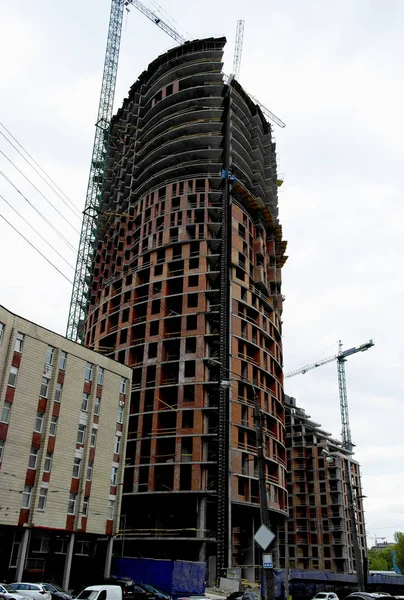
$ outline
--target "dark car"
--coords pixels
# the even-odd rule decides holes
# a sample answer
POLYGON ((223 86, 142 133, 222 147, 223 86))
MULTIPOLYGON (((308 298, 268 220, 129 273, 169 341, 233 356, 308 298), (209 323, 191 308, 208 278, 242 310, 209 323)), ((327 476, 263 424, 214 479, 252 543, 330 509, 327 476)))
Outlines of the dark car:
POLYGON ((149 584, 145 584, 144 583, 140 584, 135 584, 138 586, 143 589, 147 592, 152 593, 154 597, 155 598, 159 600, 172 600, 172 597, 158 588, 149 584))
POLYGON ((72 600, 72 595, 67 592, 60 587, 55 584, 45 583, 47 582, 42 582, 41 584, 45 590, 49 591, 51 593, 52 599, 53 600, 72 600))
POLYGON ((118 585, 122 588, 122 594, 125 598, 125 596, 135 597, 135 582, 131 578, 122 576, 123 577, 119 577, 112 576, 108 579, 104 579, 104 584, 118 585))
POLYGON ((393 600, 390 594, 384 593, 373 593, 357 591, 352 593, 347 596, 346 596, 344 600, 375 600, 380 599, 384 596, 386 596, 389 600, 393 600))

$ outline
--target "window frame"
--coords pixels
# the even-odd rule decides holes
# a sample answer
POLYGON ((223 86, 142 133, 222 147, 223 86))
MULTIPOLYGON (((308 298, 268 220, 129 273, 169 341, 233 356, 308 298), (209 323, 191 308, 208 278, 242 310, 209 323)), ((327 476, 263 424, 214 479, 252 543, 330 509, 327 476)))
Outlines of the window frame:
POLYGON ((83 424, 79 424, 78 428, 77 439, 77 444, 84 445, 85 441, 86 433, 87 426, 83 424), (82 441, 80 441, 80 437, 81 437, 82 441), (80 436, 80 433, 83 434, 80 436))
POLYGON ((76 508, 77 494, 71 493, 70 492, 69 496, 67 514, 70 515, 75 515, 76 513, 76 508))
POLYGON ((25 335, 23 333, 19 332, 17 332, 17 336, 15 342, 14 348, 14 352, 22 353, 23 348, 24 344, 25 335))
POLYGON ((115 487, 117 486, 118 478, 119 467, 114 465, 111 470, 111 478, 110 480, 111 486, 115 487))
POLYGON ((51 367, 53 366, 55 351, 56 349, 53 347, 49 345, 48 346, 46 351, 45 360, 45 365, 47 365, 51 367), (48 358, 48 354, 49 356, 49 361, 48 358))
POLYGON ((103 368, 99 366, 98 369, 97 380, 97 384, 99 385, 103 385, 104 377, 104 368, 103 368))
POLYGON ((47 500, 48 488, 43 486, 41 486, 39 491, 38 502, 38 511, 43 512, 45 511, 47 500))
POLYGON ((5 440, 0 440, 0 463, 1 465, 4 451, 5 444, 5 440))
POLYGON ((67 357, 67 353, 65 351, 61 351, 59 362, 59 369, 64 371, 66 368, 67 357))
POLYGON ((92 427, 91 432, 90 443, 90 447, 96 447, 98 430, 96 427, 92 427))
POLYGON ((116 454, 120 455, 121 443, 121 437, 123 436, 115 434, 115 438, 114 449, 114 454, 116 454))
POLYGON ((92 381, 93 374, 93 370, 94 366, 92 363, 88 362, 86 362, 85 377, 85 381, 92 381))
POLYGON ((32 486, 24 486, 22 494, 22 497, 21 508, 28 509, 30 509, 32 494, 32 486))
POLYGON ((0 323, 0 345, 1 345, 4 335, 5 328, 5 324, 1 322, 0 323))
POLYGON ((40 391, 39 395, 43 398, 48 398, 49 390, 50 378, 48 378, 44 376, 42 376, 40 391), (45 381, 46 383, 43 382, 45 381))
POLYGON ((118 403, 116 422, 119 424, 123 424, 124 418, 124 407, 119 404, 118 403))
POLYGON ((56 437, 57 428, 58 422, 58 416, 52 415, 50 426, 49 435, 51 437, 56 437), (53 433, 52 431, 53 429, 53 433))
POLYGON ((9 424, 11 411, 12 403, 8 401, 4 401, 4 402, 1 414, 0 421, 2 423, 9 424), (4 419, 3 415, 5 410, 7 413, 7 420, 4 419))
POLYGON ((112 520, 114 519, 115 507, 115 499, 111 499, 111 497, 108 501, 107 514, 107 520, 112 520))
POLYGON ((126 395, 127 381, 128 380, 124 377, 121 377, 120 384, 120 394, 125 395, 126 395))
POLYGON ((19 370, 18 367, 12 366, 10 368, 7 385, 13 388, 17 387, 16 386, 18 375, 19 370), (12 383, 11 384, 10 379, 11 375, 14 375, 14 379, 12 383))
POLYGON ((37 466, 39 449, 34 447, 31 447, 30 452, 28 464, 28 469, 36 470, 37 466), (32 457, 34 459, 31 461, 32 457), (30 463, 32 462, 33 464, 30 463))
POLYGON ((41 433, 42 433, 43 428, 43 424, 44 418, 45 413, 38 410, 35 419, 34 428, 34 432, 41 433), (40 428, 37 428, 37 422, 40 421, 40 428))
POLYGON ((99 416, 100 412, 101 402, 101 398, 100 396, 96 396, 95 400, 94 409, 94 416, 99 416))
POLYGON ((52 452, 46 452, 44 464, 44 472, 50 473, 52 468, 53 454, 52 452))
POLYGON ((83 392, 82 394, 81 411, 87 413, 89 404, 90 396, 88 393, 83 392))
POLYGON ((56 383, 55 392, 55 396, 54 401, 58 403, 61 403, 63 388, 63 384, 58 382, 56 383))
POLYGON ((93 462, 89 462, 87 465, 86 480, 87 481, 92 481, 93 468, 94 464, 93 462), (89 476, 90 474, 90 478, 89 476))

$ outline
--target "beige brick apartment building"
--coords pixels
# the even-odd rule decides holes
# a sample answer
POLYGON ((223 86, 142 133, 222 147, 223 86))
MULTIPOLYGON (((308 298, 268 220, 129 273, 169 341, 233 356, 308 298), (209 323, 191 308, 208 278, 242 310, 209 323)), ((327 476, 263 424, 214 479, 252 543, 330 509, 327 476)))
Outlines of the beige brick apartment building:
POLYGON ((109 565, 112 551, 112 534, 118 529, 127 430, 128 400, 131 383, 131 369, 68 340, 57 334, 13 314, 0 306, 0 578, 11 580, 51 578, 68 585, 71 574, 84 569, 89 574, 94 563, 109 565))

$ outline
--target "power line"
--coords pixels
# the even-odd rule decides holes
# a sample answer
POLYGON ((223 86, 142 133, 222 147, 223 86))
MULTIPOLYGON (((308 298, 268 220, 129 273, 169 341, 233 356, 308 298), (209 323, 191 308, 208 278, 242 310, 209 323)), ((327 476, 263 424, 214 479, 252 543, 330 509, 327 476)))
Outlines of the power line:
POLYGON ((0 217, 11 227, 32 247, 53 267, 71 284, 73 283, 70 279, 51 262, 41 251, 37 249, 35 245, 30 242, 26 237, 7 220, 5 216, 0 213, 0 217))
POLYGON ((0 175, 2 175, 8 182, 24 199, 37 213, 53 230, 58 236, 62 238, 72 251, 76 254, 76 250, 72 245, 51 223, 28 199, 12 182, 5 173, 0 170, 0 175))
POLYGON ((2 198, 5 203, 34 231, 60 258, 72 269, 74 270, 74 268, 65 258, 62 254, 61 254, 33 227, 25 217, 18 212, 16 208, 11 205, 4 196, 0 194, 0 198, 2 198))
MULTIPOLYGON (((49 183, 41 174, 14 145, 0 130, 0 133, 6 140, 22 157, 29 165, 44 181, 52 190, 55 194, 59 196, 64 203, 65 201, 59 193, 60 192, 72 206, 77 216, 81 219, 81 214, 79 210, 75 205, 61 189, 35 160, 30 154, 20 143, 5 126, 4 124, 0 122, 0 126, 7 132, 16 143, 29 157, 33 162, 52 183, 56 187, 59 192, 53 189, 49 183)), ((69 206, 68 208, 72 210, 69 206)))
POLYGON ((55 206, 35 185, 15 164, 1 149, 0 152, 13 166, 17 170, 32 186, 45 200, 49 204, 53 207, 54 210, 58 213, 61 218, 65 220, 68 225, 78 234, 80 233, 79 230, 74 227, 68 220, 55 206))

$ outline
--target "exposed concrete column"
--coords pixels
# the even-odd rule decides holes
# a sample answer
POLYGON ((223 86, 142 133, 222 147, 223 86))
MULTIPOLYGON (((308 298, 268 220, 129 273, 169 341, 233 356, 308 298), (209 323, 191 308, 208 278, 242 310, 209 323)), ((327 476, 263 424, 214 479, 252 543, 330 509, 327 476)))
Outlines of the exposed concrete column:
POLYGON ((104 576, 105 580, 110 578, 111 568, 113 549, 113 545, 114 539, 111 535, 108 539, 105 563, 104 576))
POLYGON ((75 533, 71 533, 68 545, 65 562, 62 586, 64 590, 68 590, 69 588, 70 576, 74 545, 75 537, 75 533))
POLYGON ((19 547, 18 557, 17 564, 15 580, 18 581, 23 581, 23 576, 24 570, 29 544, 30 533, 30 529, 26 528, 24 531, 19 547))
MULTIPOLYGON (((198 500, 197 508, 198 506, 197 515, 197 538, 206 538, 206 517, 207 503, 207 499, 208 498, 204 497, 198 500)), ((204 540, 201 544, 199 552, 199 562, 206 562, 206 543, 204 540)))

